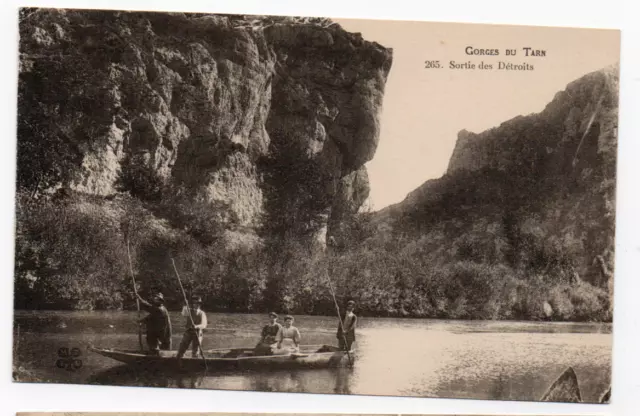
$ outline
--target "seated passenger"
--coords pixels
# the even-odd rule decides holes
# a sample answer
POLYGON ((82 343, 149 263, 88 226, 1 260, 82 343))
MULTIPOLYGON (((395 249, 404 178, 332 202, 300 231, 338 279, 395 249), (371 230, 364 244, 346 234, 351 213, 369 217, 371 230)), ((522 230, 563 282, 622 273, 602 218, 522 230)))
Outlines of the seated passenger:
POLYGON ((278 316, 274 311, 269 314, 269 323, 263 327, 261 334, 261 338, 254 350, 254 355, 258 356, 271 355, 276 348, 277 344, 276 336, 277 336, 282 326, 277 322, 278 316))
POLYGON ((284 320, 284 326, 279 331, 276 337, 277 344, 277 348, 274 352, 274 354, 286 354, 299 352, 299 346, 301 338, 300 333, 297 328, 292 325, 294 320, 293 316, 287 315, 284 320))

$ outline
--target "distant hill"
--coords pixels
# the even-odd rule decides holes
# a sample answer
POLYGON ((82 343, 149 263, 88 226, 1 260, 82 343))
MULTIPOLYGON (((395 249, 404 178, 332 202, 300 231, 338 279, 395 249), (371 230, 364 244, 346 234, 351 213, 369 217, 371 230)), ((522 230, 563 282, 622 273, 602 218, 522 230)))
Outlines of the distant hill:
MULTIPOLYGON (((372 220, 380 234, 374 238, 392 240, 397 253, 420 251, 424 266, 435 268, 458 262, 469 262, 480 267, 504 267, 506 272, 524 281, 539 280, 546 286, 587 284, 608 293, 613 270, 616 160, 618 109, 618 66, 587 74, 568 85, 540 113, 517 117, 479 134, 461 130, 445 176, 430 180, 408 194, 404 201, 374 214, 372 220)), ((560 310, 568 305, 553 305, 546 294, 541 304, 547 303, 545 315, 561 314, 560 310)), ((496 287, 501 285, 500 279, 496 279, 496 287)))

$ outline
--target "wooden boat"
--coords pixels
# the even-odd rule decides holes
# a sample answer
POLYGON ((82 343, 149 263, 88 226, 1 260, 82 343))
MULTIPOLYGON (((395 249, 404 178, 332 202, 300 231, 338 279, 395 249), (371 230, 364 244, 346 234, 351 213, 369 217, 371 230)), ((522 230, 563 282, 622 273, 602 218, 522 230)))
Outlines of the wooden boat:
MULTIPOLYGON (((334 346, 324 345, 309 345, 300 347, 300 352, 283 355, 255 356, 253 348, 213 349, 204 351, 205 360, 199 355, 193 358, 190 352, 186 353, 179 364, 176 358, 177 351, 160 351, 160 355, 151 354, 147 351, 108 349, 89 347, 89 350, 96 353, 130 365, 137 365, 147 368, 156 368, 171 370, 204 370, 206 365, 206 370, 266 370, 312 368, 325 368, 346 367, 350 365, 350 358, 346 352, 334 346)), ((351 360, 355 360, 354 352, 350 351, 351 360)))

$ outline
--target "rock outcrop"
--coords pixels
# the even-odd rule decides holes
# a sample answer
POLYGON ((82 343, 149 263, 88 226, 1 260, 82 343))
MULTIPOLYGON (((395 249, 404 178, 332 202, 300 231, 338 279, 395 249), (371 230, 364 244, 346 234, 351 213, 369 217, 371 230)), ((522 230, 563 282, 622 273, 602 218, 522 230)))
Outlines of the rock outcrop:
POLYGON ((347 32, 330 20, 252 16, 39 9, 22 9, 20 25, 20 148, 19 185, 32 188, 64 187, 96 196, 109 196, 121 190, 137 189, 143 198, 156 187, 168 187, 193 199, 225 203, 238 224, 248 230, 260 227, 265 217, 283 215, 295 221, 296 211, 269 212, 269 208, 295 205, 297 211, 317 206, 319 222, 313 232, 325 235, 330 224, 338 224, 345 214, 358 209, 370 191, 364 164, 373 157, 379 138, 378 120, 386 78, 391 66, 391 50, 347 32), (299 205, 301 171, 288 170, 287 166, 308 166, 321 186, 313 200, 299 205), (27 142, 31 139, 47 156, 64 168, 40 169, 24 161, 33 156, 27 142), (289 199, 277 205, 266 200, 289 199))
POLYGON ((558 93, 542 112, 509 120, 499 126, 478 134, 464 130, 460 132, 446 173, 442 178, 430 180, 409 194, 404 201, 381 212, 377 218, 379 230, 384 225, 391 230, 414 237, 407 240, 414 244, 433 245, 434 261, 439 262, 462 258, 489 264, 504 264, 527 275, 537 274, 577 284, 582 280, 605 289, 610 285, 613 264, 615 214, 615 183, 618 111, 618 66, 588 74, 569 84, 564 91, 558 93))

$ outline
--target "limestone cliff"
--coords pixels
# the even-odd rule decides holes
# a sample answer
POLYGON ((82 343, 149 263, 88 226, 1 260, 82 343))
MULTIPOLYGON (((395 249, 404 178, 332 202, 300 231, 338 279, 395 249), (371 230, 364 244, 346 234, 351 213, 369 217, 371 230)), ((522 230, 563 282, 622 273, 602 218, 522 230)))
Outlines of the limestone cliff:
POLYGON ((357 210, 369 193, 365 163, 372 158, 377 147, 379 131, 378 120, 386 78, 391 66, 391 50, 347 32, 330 20, 257 16, 38 9, 22 9, 20 15, 19 155, 18 186, 39 191, 61 187, 90 195, 109 196, 123 189, 151 200, 167 197, 156 192, 160 188, 206 203, 224 203, 238 225, 247 229, 258 229, 266 218, 286 214, 289 220, 311 206, 318 211, 312 231, 321 235, 347 212, 357 210), (302 188, 297 185, 305 166, 320 188, 306 204, 298 204, 302 188), (292 207, 293 211, 281 211, 283 206, 292 207))
POLYGON ((397 233, 414 236, 404 244, 423 244, 432 248, 427 250, 435 263, 462 259, 491 264, 504 264, 529 276, 538 275, 560 281, 576 281, 580 278, 602 288, 607 287, 613 265, 615 210, 615 184, 618 110, 618 66, 588 74, 568 85, 540 113, 517 117, 482 133, 460 132, 446 173, 442 178, 430 180, 409 194, 405 200, 379 214, 377 219, 379 226, 385 224, 397 233))

